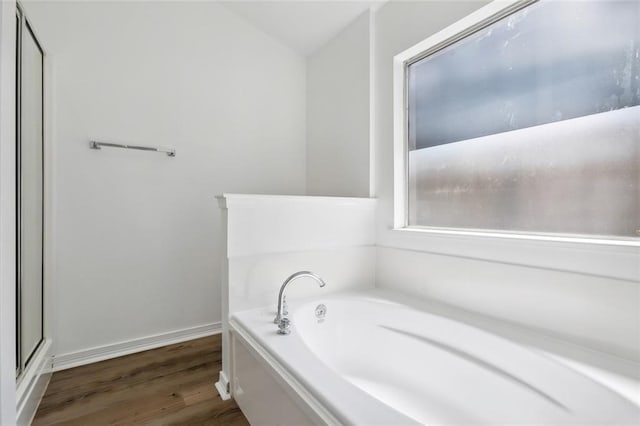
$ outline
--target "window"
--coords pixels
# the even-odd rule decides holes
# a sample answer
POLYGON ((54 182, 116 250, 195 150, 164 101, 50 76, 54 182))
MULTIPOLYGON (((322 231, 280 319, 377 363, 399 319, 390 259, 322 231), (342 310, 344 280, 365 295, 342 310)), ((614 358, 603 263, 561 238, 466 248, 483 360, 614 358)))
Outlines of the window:
POLYGON ((400 141, 397 181, 397 226, 455 228, 543 234, 574 234, 609 238, 637 238, 640 234, 640 1, 564 1, 513 2, 507 9, 495 3, 396 57, 396 124, 400 141))

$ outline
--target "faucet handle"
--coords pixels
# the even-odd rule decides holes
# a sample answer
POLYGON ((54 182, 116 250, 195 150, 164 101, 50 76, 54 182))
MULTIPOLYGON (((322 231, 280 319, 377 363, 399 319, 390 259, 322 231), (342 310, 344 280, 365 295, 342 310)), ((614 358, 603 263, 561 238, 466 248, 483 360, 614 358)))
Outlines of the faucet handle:
POLYGON ((278 325, 278 334, 285 335, 291 334, 290 333, 290 327, 291 323, 289 319, 286 317, 282 317, 279 322, 278 325))

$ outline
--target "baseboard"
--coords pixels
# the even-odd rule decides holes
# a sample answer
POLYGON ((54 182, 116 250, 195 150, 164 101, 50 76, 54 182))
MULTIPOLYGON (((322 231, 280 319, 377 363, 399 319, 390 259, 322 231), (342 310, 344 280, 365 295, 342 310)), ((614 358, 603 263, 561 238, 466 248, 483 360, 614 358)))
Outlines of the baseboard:
POLYGON ((22 374, 16 389, 16 423, 20 426, 31 424, 41 400, 47 388, 51 375, 51 341, 46 339, 29 364, 29 365, 22 374))
POLYGON ((229 388, 230 383, 224 372, 220 370, 219 376, 219 380, 215 383, 215 387, 217 390, 222 400, 227 400, 231 399, 231 396, 229 388))
POLYGON ((71 353, 54 356, 53 361, 52 371, 58 371, 105 360, 160 347, 168 345, 217 334, 221 332, 221 323, 217 322, 189 328, 155 335, 97 347, 71 353))

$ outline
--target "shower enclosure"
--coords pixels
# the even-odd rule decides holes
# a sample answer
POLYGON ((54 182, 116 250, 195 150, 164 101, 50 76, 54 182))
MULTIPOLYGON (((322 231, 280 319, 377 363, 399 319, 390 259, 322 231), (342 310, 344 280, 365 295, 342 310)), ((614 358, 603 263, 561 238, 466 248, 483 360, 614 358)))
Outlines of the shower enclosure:
POLYGON ((16 207, 16 233, 17 248, 16 303, 16 377, 20 377, 27 367, 43 341, 44 332, 43 279, 44 199, 44 53, 22 9, 18 6, 16 16, 16 154, 16 207))

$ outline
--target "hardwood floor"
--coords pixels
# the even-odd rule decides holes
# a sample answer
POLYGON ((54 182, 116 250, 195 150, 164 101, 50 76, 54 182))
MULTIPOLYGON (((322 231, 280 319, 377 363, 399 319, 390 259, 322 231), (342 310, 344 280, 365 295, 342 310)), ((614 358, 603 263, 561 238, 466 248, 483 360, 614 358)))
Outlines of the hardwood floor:
POLYGON ((221 335, 216 335, 83 366, 54 373, 48 388, 36 414, 33 425, 80 425, 129 424, 174 425, 244 425, 249 424, 234 401, 222 401, 213 384, 221 367, 221 335))

